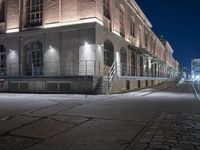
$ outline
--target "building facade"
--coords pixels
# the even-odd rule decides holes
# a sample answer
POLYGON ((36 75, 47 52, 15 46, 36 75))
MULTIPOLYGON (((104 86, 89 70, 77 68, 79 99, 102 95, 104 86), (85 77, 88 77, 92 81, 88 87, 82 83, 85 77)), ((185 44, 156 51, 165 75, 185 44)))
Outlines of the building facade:
POLYGON ((193 80, 200 80, 200 58, 194 58, 191 63, 191 76, 193 80))
POLYGON ((158 38, 152 30, 151 24, 134 0, 0 0, 0 54, 1 58, 0 71, 0 91, 23 92, 47 92, 80 93, 86 92, 95 93, 118 92, 127 91, 150 86, 157 84, 167 79, 177 77, 178 63, 173 57, 173 50, 168 42, 164 39, 158 38))

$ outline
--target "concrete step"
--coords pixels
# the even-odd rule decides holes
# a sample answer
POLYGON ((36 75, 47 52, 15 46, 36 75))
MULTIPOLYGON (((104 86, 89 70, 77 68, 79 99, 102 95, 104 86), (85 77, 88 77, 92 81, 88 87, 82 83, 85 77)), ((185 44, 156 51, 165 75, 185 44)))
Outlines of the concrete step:
POLYGON ((108 85, 108 77, 102 77, 99 81, 99 82, 96 87, 95 93, 98 94, 106 94, 107 93, 108 85))

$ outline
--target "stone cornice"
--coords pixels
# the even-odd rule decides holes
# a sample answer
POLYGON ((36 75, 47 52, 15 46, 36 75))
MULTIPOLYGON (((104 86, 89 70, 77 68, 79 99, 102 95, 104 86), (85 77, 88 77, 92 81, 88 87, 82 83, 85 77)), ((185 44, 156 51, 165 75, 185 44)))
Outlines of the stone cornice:
POLYGON ((166 48, 173 54, 174 51, 173 50, 171 46, 167 40, 166 43, 166 48))
POLYGON ((138 14, 137 15, 141 17, 144 22, 151 28, 152 28, 152 25, 143 12, 135 1, 136 0, 124 0, 126 1, 136 10, 138 14))

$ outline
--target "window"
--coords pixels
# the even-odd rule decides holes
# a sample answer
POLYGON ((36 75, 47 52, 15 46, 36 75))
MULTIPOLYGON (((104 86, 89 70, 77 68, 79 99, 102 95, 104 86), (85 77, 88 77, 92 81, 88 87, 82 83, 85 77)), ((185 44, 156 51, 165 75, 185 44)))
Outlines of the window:
POLYGON ((35 76, 44 74, 43 73, 43 47, 41 42, 37 41, 33 42, 32 42, 27 45, 25 49, 27 51, 26 60, 26 75, 30 75, 35 76))
POLYGON ((112 65, 114 61, 114 50, 112 42, 108 40, 107 39, 104 43, 104 64, 108 66, 112 66, 112 65))
POLYGON ((142 28, 140 24, 139 27, 138 34, 139 46, 142 47, 142 28))
POLYGON ((41 0, 27 0, 26 3, 26 20, 25 27, 29 27, 40 26, 42 25, 42 15, 43 11, 42 13, 43 5, 42 6, 43 1, 41 0))
POLYGON ((6 75, 6 50, 4 46, 2 45, 0 45, 0 76, 2 76, 6 75))
POLYGON ((156 54, 156 42, 154 40, 153 45, 153 54, 156 55, 155 52, 156 54))
POLYGON ((148 34, 149 33, 145 32, 145 47, 148 47, 148 34))
POLYGON ((110 14, 110 3, 109 2, 111 1, 107 0, 103 0, 103 6, 104 16, 110 20, 111 19, 110 14))
POLYGON ((125 48, 121 48, 120 52, 121 66, 121 70, 122 76, 126 76, 127 74, 127 50, 125 48))
POLYGON ((151 76, 154 77, 154 62, 155 64, 154 60, 151 60, 151 76))
POLYGON ((134 51, 131 51, 131 76, 136 76, 136 55, 134 51))
POLYGON ((0 23, 5 22, 5 4, 4 0, 0 0, 0 23))
POLYGON ((124 37, 125 35, 125 31, 124 20, 124 16, 125 12, 124 14, 124 9, 121 5, 120 10, 119 18, 120 20, 119 19, 120 27, 120 35, 124 37))
POLYGON ((149 67, 150 69, 149 62, 149 61, 146 57, 145 61, 146 65, 145 66, 146 76, 149 77, 150 72, 149 67))
POLYGON ((135 23, 132 19, 130 22, 130 35, 133 37, 135 37, 135 23))
POLYGON ((150 45, 150 50, 152 54, 153 52, 153 38, 151 36, 150 45))
POLYGON ((140 56, 140 76, 143 77, 144 75, 144 61, 142 56, 140 56))

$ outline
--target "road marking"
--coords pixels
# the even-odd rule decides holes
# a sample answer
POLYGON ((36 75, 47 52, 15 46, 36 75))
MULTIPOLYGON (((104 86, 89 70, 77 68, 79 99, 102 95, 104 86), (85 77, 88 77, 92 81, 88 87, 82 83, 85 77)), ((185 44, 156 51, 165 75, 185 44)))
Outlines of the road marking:
POLYGON ((200 98, 196 89, 193 84, 192 82, 192 86, 198 99, 200 102, 200 98))

